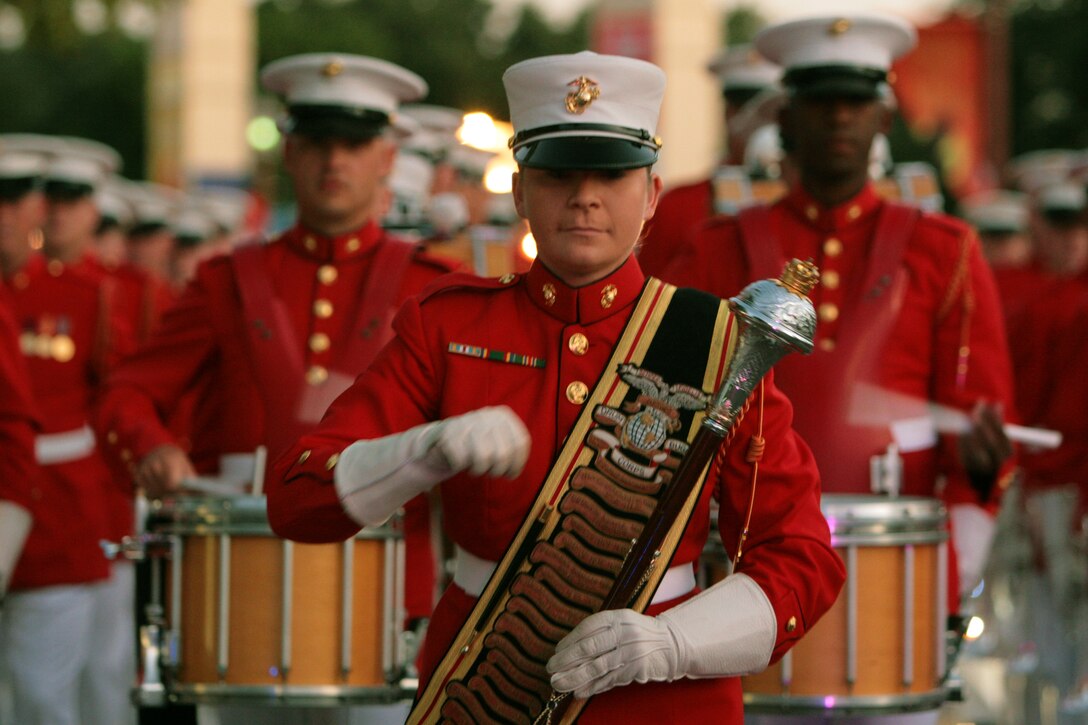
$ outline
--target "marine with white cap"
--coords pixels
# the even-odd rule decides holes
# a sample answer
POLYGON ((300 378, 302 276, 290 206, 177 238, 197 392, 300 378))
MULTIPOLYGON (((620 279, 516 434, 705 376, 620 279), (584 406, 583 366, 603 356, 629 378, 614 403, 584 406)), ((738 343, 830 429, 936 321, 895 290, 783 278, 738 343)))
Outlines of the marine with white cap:
POLYGON ((1088 195, 1083 184, 1062 178, 1043 181, 1032 195, 1030 222, 1031 234, 1039 266, 1047 273, 1061 277, 1071 277, 1084 276, 1088 269, 1088 195))
MULTIPOLYGON (((138 482, 152 497, 179 490, 196 471, 253 478, 255 449, 262 445, 273 459, 296 437, 316 424, 331 401, 365 367, 391 333, 388 322, 399 303, 450 268, 418 251, 414 246, 386 235, 373 218, 377 193, 391 169, 395 151, 391 125, 401 103, 421 98, 428 86, 418 75, 385 60, 341 53, 311 53, 273 61, 260 72, 262 87, 280 97, 285 105, 283 162, 294 192, 298 220, 289 230, 264 244, 247 244, 204 262, 150 340, 114 374, 101 406, 100 433, 118 457, 130 460, 138 482), (204 390, 196 406, 190 449, 184 450, 156 411, 171 410, 185 390, 204 390)), ((421 572, 429 588, 433 573, 421 572)))
POLYGON ((0 656, 12 677, 15 714, 17 722, 119 723, 134 716, 127 694, 135 673, 131 564, 108 563, 99 542, 115 537, 117 521, 124 521, 123 534, 131 531, 132 511, 122 483, 110 471, 90 427, 94 402, 111 363, 131 345, 130 332, 112 281, 93 261, 93 238, 100 217, 92 192, 119 163, 119 156, 103 144, 83 139, 47 137, 39 149, 48 158, 43 173, 46 204, 42 253, 37 254, 24 241, 4 249, 5 283, 9 289, 42 428, 35 441, 39 509, 11 583, 11 590, 0 625, 0 656))
POLYGON ((1012 470, 1011 447, 1002 429, 1002 411, 1012 411, 1012 379, 1001 311, 993 280, 973 231, 957 219, 880 199, 868 172, 873 139, 888 127, 889 109, 880 94, 894 60, 913 48, 917 34, 909 24, 895 17, 854 14, 802 18, 767 27, 755 38, 755 45, 767 58, 782 65, 788 102, 780 114, 780 128, 800 175, 785 198, 768 207, 754 207, 707 224, 664 278, 726 296, 792 258, 813 259, 823 279, 812 295, 818 311, 817 351, 804 361, 786 359, 776 369, 776 380, 796 404, 796 425, 817 456, 826 493, 871 493, 871 456, 883 455, 893 441, 888 426, 897 416, 875 421, 862 417, 854 384, 863 383, 892 397, 862 402, 867 407, 886 405, 899 393, 972 413, 972 428, 962 436, 904 442, 902 488, 912 494, 942 497, 950 509, 958 557, 960 589, 950 585, 952 611, 958 609, 958 594, 970 592, 977 582, 993 530, 989 511, 1012 470))
MULTIPOLYGON (((577 583, 600 561, 582 544, 623 552, 630 545, 600 516, 563 515, 575 539, 537 574, 551 582, 514 580, 513 591, 534 590, 498 616, 495 632, 466 633, 494 597, 507 594, 508 558, 533 546, 512 544, 547 509, 559 516, 566 504, 550 508, 548 500, 570 490, 568 459, 595 448, 625 470, 588 462, 584 474, 614 493, 652 481, 667 444, 662 437, 640 451, 615 437, 623 394, 605 403, 602 390, 626 389, 630 415, 654 417, 636 402, 638 390, 685 391, 696 397, 718 376, 728 342, 710 340, 725 302, 693 291, 668 288, 643 274, 633 254, 644 224, 653 214, 662 183, 652 169, 662 144, 655 130, 666 77, 659 68, 642 60, 586 52, 529 59, 510 67, 503 77, 513 122, 514 202, 537 239, 538 255, 527 273, 493 278, 453 275, 401 309, 394 338, 375 362, 333 405, 323 422, 280 459, 268 492, 272 527, 287 538, 340 540, 386 520, 405 500, 440 485, 445 531, 455 546, 454 582, 438 604, 421 656, 421 693, 411 723, 449 717, 458 722, 533 722, 551 691, 590 700, 579 723, 743 722, 739 673, 760 669, 780 655, 818 619, 837 592, 844 574, 817 506, 818 477, 804 446, 789 428, 789 404, 768 381, 761 412, 740 422, 733 445, 723 450, 692 521, 706 521, 710 495, 721 497, 724 541, 736 542, 747 505, 751 464, 743 459, 761 417, 768 443, 759 471, 775 480, 756 505, 744 558, 733 578, 697 594, 692 566, 708 535, 705 526, 693 526, 679 545, 646 614, 624 609, 588 616, 568 602, 588 595, 577 583), (477 677, 454 672, 463 643, 479 644, 477 677)), ((687 437, 690 417, 676 400, 669 436, 687 437)))
POLYGON ((740 204, 755 201, 764 191, 754 192, 745 167, 745 153, 753 134, 767 124, 774 122, 782 94, 780 85, 781 67, 768 60, 749 43, 721 49, 707 64, 706 69, 717 78, 724 101, 725 152, 719 166, 709 178, 677 186, 667 191, 661 199, 654 221, 650 224, 639 253, 640 263, 649 274, 659 274, 667 265, 680 244, 692 230, 714 214, 732 211, 740 204))

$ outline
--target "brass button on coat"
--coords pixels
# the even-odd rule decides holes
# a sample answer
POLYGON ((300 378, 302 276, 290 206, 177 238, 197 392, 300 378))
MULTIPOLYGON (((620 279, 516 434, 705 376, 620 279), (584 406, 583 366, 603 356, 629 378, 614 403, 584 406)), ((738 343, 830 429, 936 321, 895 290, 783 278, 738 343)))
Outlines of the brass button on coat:
POLYGON ((325 465, 326 469, 331 471, 336 465, 338 462, 340 457, 339 453, 333 453, 327 460, 325 465))
POLYGON ((787 632, 795 632, 797 625, 797 621, 795 616, 791 616, 786 623, 785 628, 787 632))
POLYGON ((820 285, 827 289, 836 290, 840 285, 841 279, 839 273, 833 270, 829 270, 822 273, 820 279, 820 285))
POLYGON ((297 463, 302 464, 306 462, 309 458, 311 454, 311 450, 308 449, 302 452, 298 459, 297 463))
POLYGON ((556 300, 556 291, 554 285, 547 283, 542 286, 542 294, 546 305, 551 306, 555 304, 556 300))
POLYGON ((839 317, 839 308, 834 303, 824 303, 819 306, 818 311, 819 319, 824 322, 833 322, 839 317))
POLYGON ((328 377, 328 370, 322 366, 318 365, 314 365, 309 368, 306 373, 306 382, 312 385, 321 385, 328 377))
POLYGON ((333 304, 328 299, 316 299, 313 305, 313 313, 319 318, 326 319, 332 316, 333 312, 333 304))
POLYGON ((583 333, 575 333, 568 339, 568 347, 573 354, 581 356, 587 352, 588 348, 588 339, 583 333))
POLYGON ((329 336, 324 333, 314 333, 309 340, 310 349, 314 352, 318 353, 327 351, 331 344, 329 336))
POLYGON ((588 387, 580 381, 574 381, 567 386, 566 391, 566 397, 572 404, 580 405, 585 402, 588 396, 588 387))
POLYGON ((836 238, 829 238, 824 243, 823 250, 826 255, 830 257, 836 257, 842 253, 843 249, 843 245, 841 241, 836 238))
POLYGON ((331 265, 323 265, 317 269, 317 275, 318 279, 322 284, 329 285, 335 282, 338 276, 338 272, 337 268, 331 265))
POLYGON ((355 252, 359 250, 361 246, 361 243, 358 238, 352 237, 346 244, 346 248, 348 252, 355 252))

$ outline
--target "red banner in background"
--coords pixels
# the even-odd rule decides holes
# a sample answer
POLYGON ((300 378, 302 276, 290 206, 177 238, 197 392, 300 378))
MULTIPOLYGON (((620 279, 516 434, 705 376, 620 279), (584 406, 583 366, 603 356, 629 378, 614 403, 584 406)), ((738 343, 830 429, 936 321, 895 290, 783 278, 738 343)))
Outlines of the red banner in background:
POLYGON ((597 11, 591 30, 591 46, 594 51, 604 54, 618 55, 653 61, 653 18, 651 5, 647 2, 644 7, 624 8, 615 8, 606 4, 597 11))
POLYGON ((938 145, 943 174, 952 193, 959 198, 976 191, 995 186, 997 175, 986 155, 989 144, 987 120, 993 111, 989 108, 985 34, 980 18, 951 15, 931 25, 918 29, 919 46, 895 64, 893 85, 903 116, 913 133, 922 138, 940 138, 938 145))

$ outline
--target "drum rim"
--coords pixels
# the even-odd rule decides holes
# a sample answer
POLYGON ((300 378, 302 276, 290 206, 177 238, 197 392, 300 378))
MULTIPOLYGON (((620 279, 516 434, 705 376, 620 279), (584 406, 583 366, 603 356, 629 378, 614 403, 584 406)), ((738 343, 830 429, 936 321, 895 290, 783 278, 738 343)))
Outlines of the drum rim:
POLYGON ((175 682, 160 688, 145 692, 143 686, 134 688, 133 697, 161 698, 164 690, 167 701, 191 704, 264 704, 273 703, 306 705, 387 704, 413 699, 416 690, 401 685, 385 683, 371 686, 357 685, 244 685, 201 683, 186 684, 175 682))
MULTIPOLYGON (((266 496, 245 494, 236 496, 179 496, 152 501, 148 515, 148 529, 157 532, 182 535, 222 534, 276 537, 268 521, 266 496)), ((399 518, 395 516, 382 525, 364 527, 354 538, 360 539, 376 539, 399 538, 401 534, 397 525, 399 518)))
POLYGON ((743 699, 746 710, 755 713, 814 713, 819 712, 839 714, 869 714, 924 711, 938 708, 950 697, 947 688, 939 686, 935 689, 917 693, 902 693, 890 695, 853 696, 849 695, 812 695, 798 696, 786 694, 773 695, 764 693, 744 692, 743 699), (828 698, 833 698, 832 704, 828 705, 828 698))

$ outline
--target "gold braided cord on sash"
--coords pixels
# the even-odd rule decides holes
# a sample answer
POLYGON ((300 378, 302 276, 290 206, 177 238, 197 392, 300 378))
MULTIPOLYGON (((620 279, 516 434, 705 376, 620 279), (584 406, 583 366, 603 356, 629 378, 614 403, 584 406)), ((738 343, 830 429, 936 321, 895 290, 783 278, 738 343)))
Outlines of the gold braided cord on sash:
MULTIPOLYGON (((608 543, 619 546, 608 555, 599 547, 585 550, 583 559, 574 556, 595 533, 591 526, 575 532, 573 525, 587 522, 578 513, 562 513, 573 500, 588 501, 610 485, 598 507, 603 513, 616 502, 644 508, 665 486, 698 429, 707 394, 681 385, 668 386, 657 375, 639 368, 677 289, 650 277, 605 370, 582 411, 520 529, 412 711, 407 723, 530 722, 551 691, 543 666, 559 638, 602 603, 611 582, 597 563, 602 559, 622 564, 623 538, 614 532, 608 543), (639 465, 623 456, 628 449, 611 449, 611 467, 594 466, 610 449, 603 443, 623 438, 628 428, 611 427, 623 412, 632 411, 629 389, 653 391, 654 384, 669 392, 695 418, 685 430, 675 430, 664 446, 653 453, 660 466, 654 479, 640 479, 639 465), (632 490, 631 482, 646 480, 647 492, 632 490), (553 600, 557 606, 543 606, 540 602, 553 600)), ((703 390, 715 390, 724 374, 735 340, 733 320, 724 302, 718 306, 711 336, 710 355, 702 374, 703 390)), ((632 608, 640 611, 647 606, 666 569, 699 496, 698 486, 671 531, 632 608)), ((635 538, 648 517, 631 517, 631 509, 623 509, 624 515, 612 517, 624 530, 623 537, 635 538)), ((650 423, 653 411, 635 408, 630 414, 650 423)))

